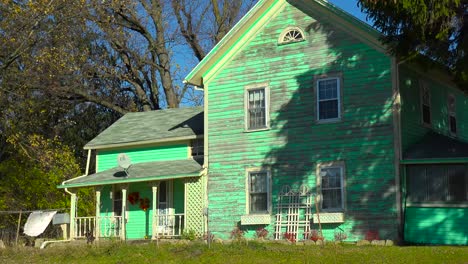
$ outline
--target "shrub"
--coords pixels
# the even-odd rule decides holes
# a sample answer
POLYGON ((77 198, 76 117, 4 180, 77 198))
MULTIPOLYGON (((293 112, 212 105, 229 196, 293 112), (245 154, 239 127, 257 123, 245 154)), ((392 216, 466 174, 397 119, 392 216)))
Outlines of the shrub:
POLYGON ((308 235, 308 239, 313 240, 311 241, 318 242, 316 241, 321 240, 323 241, 324 239, 322 235, 316 230, 312 230, 306 235, 308 235))
POLYGON ((295 241, 296 243, 296 234, 287 232, 283 234, 283 238, 289 241, 294 243, 295 241))
POLYGON ((239 240, 243 240, 244 239, 245 231, 241 229, 237 226, 231 231, 230 237, 231 239, 239 241, 239 240))
POLYGON ((182 239, 185 239, 190 241, 194 241, 197 237, 196 232, 193 230, 191 229, 187 231, 185 230, 184 230, 181 236, 182 239))
POLYGON ((347 238, 347 236, 345 232, 341 231, 338 231, 334 233, 334 237, 335 241, 339 241, 341 242, 347 238))
POLYGON ((256 228, 256 237, 260 239, 265 239, 267 236, 269 232, 265 228, 261 227, 260 226, 257 230, 256 228))
POLYGON ((378 231, 374 230, 370 230, 366 232, 365 239, 366 240, 370 241, 375 240, 379 240, 379 235, 378 231))

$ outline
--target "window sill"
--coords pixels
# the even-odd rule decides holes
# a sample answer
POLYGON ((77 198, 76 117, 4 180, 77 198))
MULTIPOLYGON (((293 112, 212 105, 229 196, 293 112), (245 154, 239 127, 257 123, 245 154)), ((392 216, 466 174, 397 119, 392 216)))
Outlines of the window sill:
POLYGON ((246 133, 250 133, 254 132, 265 131, 270 130, 270 127, 264 127, 266 128, 253 129, 249 130, 245 130, 242 132, 246 133))
POLYGON ((342 121, 342 118, 336 118, 332 119, 328 119, 320 120, 316 120, 317 125, 318 124, 322 124, 337 123, 342 121))
POLYGON ((271 216, 268 214, 259 214, 257 215, 252 214, 248 215, 242 215, 241 218, 241 225, 267 225, 271 223, 271 216))
POLYGON ((437 203, 408 203, 407 202, 406 207, 417 207, 436 208, 468 208, 468 204, 466 203, 461 202, 459 203, 446 203, 441 202, 437 203))
POLYGON ((345 221, 344 214, 343 212, 333 212, 335 213, 329 212, 324 212, 319 214, 313 214, 313 222, 317 224, 320 217, 320 223, 342 223, 345 221))

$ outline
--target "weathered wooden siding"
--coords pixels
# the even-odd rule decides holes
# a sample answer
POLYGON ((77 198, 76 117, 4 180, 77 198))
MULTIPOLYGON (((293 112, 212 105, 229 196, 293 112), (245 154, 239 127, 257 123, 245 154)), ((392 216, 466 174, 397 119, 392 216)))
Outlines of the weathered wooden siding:
POLYGON ((468 228, 466 227, 468 222, 468 208, 446 208, 428 207, 424 208, 416 207, 407 207, 405 215, 405 241, 415 243, 468 245, 468 228))
MULTIPOLYGON (((208 84, 208 126, 209 164, 208 196, 210 212, 209 219, 210 230, 218 237, 227 239, 232 228, 239 224, 241 215, 246 214, 246 168, 268 166, 272 168, 273 191, 273 214, 276 213, 276 196, 284 184, 298 187, 301 183, 315 189, 316 183, 315 171, 317 162, 344 160, 346 168, 346 223, 339 225, 323 224, 326 239, 333 239, 333 232, 341 227, 347 234, 349 240, 361 239, 367 230, 378 230, 382 238, 396 238, 397 232, 396 202, 394 184, 395 173, 394 165, 391 64, 390 58, 358 40, 348 33, 333 26, 333 22, 317 13, 310 16, 287 4, 285 8, 262 29, 208 84), (315 111, 314 76, 333 73, 342 74, 342 91, 343 117, 340 123, 317 124, 315 111), (271 128, 266 131, 244 132, 244 86, 265 82, 269 83, 271 102, 270 110, 271 128), (306 31, 307 41, 278 46, 277 41, 282 30, 291 25, 300 27, 306 31)), ((253 236, 255 227, 243 226, 249 230, 246 236, 253 236)), ((269 225, 270 237, 273 233, 273 225, 269 225)))
POLYGON ((468 141, 468 98, 460 91, 446 84, 428 77, 421 73, 418 73, 405 66, 400 66, 400 90, 402 106, 401 110, 402 150, 404 151, 413 144, 417 143, 428 131, 433 130, 439 133, 449 135, 448 124, 448 115, 447 102, 449 93, 454 94, 456 98, 457 138, 464 141, 468 141), (431 97, 431 112, 432 122, 431 126, 425 126, 422 122, 422 118, 420 100, 420 82, 424 80, 430 89, 431 97))
POLYGON ((132 148, 113 150, 102 150, 98 151, 97 156, 97 165, 98 171, 103 171, 108 169, 113 168, 118 166, 117 162, 117 158, 118 154, 123 153, 128 155, 132 163, 138 163, 155 161, 174 160, 182 160, 188 158, 188 142, 184 143, 179 142, 179 143, 168 144, 156 146, 143 147, 139 148, 132 148))

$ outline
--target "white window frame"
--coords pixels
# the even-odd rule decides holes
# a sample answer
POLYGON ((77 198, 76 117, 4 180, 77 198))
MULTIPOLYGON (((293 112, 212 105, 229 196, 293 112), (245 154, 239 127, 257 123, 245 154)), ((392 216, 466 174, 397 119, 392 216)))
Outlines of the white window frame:
POLYGON ((449 95, 448 93, 447 101, 448 119, 448 130, 450 135, 455 136, 457 135, 458 131, 458 124, 456 112, 456 98, 454 94, 450 93, 449 95), (454 133, 451 129, 452 126, 451 117, 453 117, 455 121, 455 127, 456 129, 454 133), (453 100, 453 110, 450 104, 451 100, 453 100))
POLYGON ((318 201, 322 212, 344 212, 346 208, 345 209, 346 201, 346 183, 345 178, 346 180, 345 173, 346 173, 344 161, 337 161, 333 162, 318 163, 316 169, 316 174, 318 193, 318 201), (323 196, 322 179, 321 170, 329 168, 339 168, 341 172, 340 178, 341 180, 341 208, 331 208, 323 209, 323 196))
POLYGON ((326 77, 316 78, 315 81, 316 87, 315 91, 316 99, 316 119, 318 123, 322 123, 335 122, 340 121, 342 117, 342 111, 341 88, 342 84, 341 77, 337 76, 328 76, 326 77), (337 82, 337 107, 338 117, 334 118, 322 119, 320 119, 320 102, 325 101, 335 100, 336 99, 332 99, 320 100, 319 95, 319 83, 323 81, 327 81, 328 80, 336 80, 337 82))
POLYGON ((272 189, 271 172, 270 168, 250 168, 246 169, 246 189, 245 187, 246 193, 246 214, 249 215, 268 215, 272 214, 272 189), (250 174, 252 173, 266 173, 267 189, 267 211, 265 212, 251 212, 250 209, 250 174))
POLYGON ((433 118, 432 113, 432 105, 431 100, 432 102, 432 96, 430 88, 427 82, 422 80, 420 80, 420 109, 421 113, 420 118, 421 118, 421 122, 424 126, 431 127, 432 125, 433 118), (424 119, 424 105, 428 105, 429 111, 429 123, 425 122, 424 119), (428 92, 428 100, 427 104, 424 101, 424 95, 426 89, 428 92))
POLYGON ((122 189, 114 185, 111 190, 112 209, 112 216, 123 216, 124 213, 122 209, 123 201, 124 197, 123 196, 122 189), (115 206, 117 201, 116 197, 116 193, 120 193, 120 209, 121 213, 122 214, 118 215, 115 214, 116 210, 115 211, 116 207, 115 206))
POLYGON ((282 31, 278 39, 278 43, 279 45, 283 45, 292 43, 296 43, 301 42, 306 40, 306 36, 303 30, 300 28, 296 26, 289 26, 282 31), (302 36, 302 39, 285 41, 284 38, 289 32, 293 32, 291 31, 295 31, 299 32, 302 36))
POLYGON ((267 83, 261 83, 263 84, 258 84, 246 86, 244 88, 244 128, 246 132, 260 131, 265 130, 269 130, 270 128, 270 91, 267 83), (249 128, 249 93, 250 91, 259 90, 264 88, 265 98, 265 127, 255 128, 249 128))

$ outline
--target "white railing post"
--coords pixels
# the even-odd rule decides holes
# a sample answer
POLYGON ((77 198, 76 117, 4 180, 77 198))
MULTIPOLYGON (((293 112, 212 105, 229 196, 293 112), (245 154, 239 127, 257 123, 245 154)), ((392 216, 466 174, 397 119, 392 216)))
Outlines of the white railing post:
POLYGON ((127 194, 127 190, 128 189, 124 188, 120 191, 122 191, 122 206, 121 227, 122 227, 121 232, 121 238, 122 240, 126 240, 126 210, 127 194))
POLYGON ((96 192, 96 204, 95 225, 94 229, 95 227, 94 233, 95 231, 95 239, 98 240, 99 240, 100 234, 100 201, 101 193, 98 189, 96 192))
POLYGON ((157 220, 157 189, 158 189, 157 185, 154 185, 152 188, 152 240, 157 239, 157 234, 158 232, 157 227, 158 229, 157 220))
POLYGON ((70 219, 70 239, 75 239, 76 235, 76 224, 75 220, 76 216, 76 195, 77 194, 73 193, 71 195, 71 200, 70 219))

